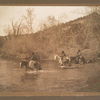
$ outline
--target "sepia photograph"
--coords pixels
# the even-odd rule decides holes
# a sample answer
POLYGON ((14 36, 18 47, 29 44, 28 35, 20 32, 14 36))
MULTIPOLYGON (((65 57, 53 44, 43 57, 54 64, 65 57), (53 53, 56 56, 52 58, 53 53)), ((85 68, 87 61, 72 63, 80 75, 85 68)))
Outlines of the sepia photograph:
POLYGON ((100 93, 100 6, 0 6, 0 94, 12 92, 17 93, 29 93, 27 94, 34 93, 40 94, 44 92, 48 94, 49 93, 80 93, 84 92, 85 93, 89 92, 91 93, 96 92, 100 93))

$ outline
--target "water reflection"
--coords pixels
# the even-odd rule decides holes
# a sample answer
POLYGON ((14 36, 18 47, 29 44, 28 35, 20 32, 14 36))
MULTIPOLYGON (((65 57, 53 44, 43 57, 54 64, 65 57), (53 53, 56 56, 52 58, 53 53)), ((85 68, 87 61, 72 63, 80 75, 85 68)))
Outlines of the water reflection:
POLYGON ((26 81, 30 82, 29 81, 33 82, 34 80, 34 82, 38 79, 39 75, 40 74, 36 74, 32 73, 30 74, 26 73, 22 76, 21 77, 21 81, 24 82, 28 82, 26 81))

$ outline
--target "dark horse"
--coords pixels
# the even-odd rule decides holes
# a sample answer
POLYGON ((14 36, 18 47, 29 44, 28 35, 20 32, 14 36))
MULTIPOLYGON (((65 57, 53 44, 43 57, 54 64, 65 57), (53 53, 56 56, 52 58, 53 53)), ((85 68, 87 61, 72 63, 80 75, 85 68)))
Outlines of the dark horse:
POLYGON ((84 63, 82 64, 86 64, 87 63, 84 57, 82 55, 79 59, 84 63))
POLYGON ((40 63, 36 61, 30 60, 31 61, 24 60, 20 62, 20 68, 25 67, 27 72, 28 69, 34 70, 34 69, 38 70, 42 70, 40 63))
POLYGON ((22 60, 24 61, 20 61, 20 68, 26 67, 26 70, 29 69, 28 63, 30 63, 26 60, 22 60))
POLYGON ((70 65, 74 60, 75 64, 79 64, 80 61, 84 63, 83 64, 87 63, 84 57, 82 56, 73 56, 75 57, 70 57, 70 65))

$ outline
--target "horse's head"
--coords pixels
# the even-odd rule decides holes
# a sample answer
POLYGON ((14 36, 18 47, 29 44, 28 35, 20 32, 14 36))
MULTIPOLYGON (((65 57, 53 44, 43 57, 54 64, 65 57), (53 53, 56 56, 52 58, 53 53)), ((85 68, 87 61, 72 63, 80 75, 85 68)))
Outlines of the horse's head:
POLYGON ((42 70, 41 65, 39 65, 38 68, 38 70, 42 70))
POLYGON ((34 65, 34 67, 38 70, 42 70, 41 66, 39 62, 36 62, 34 65))
POLYGON ((54 60, 58 60, 61 65, 62 63, 62 61, 60 56, 56 55, 54 56, 54 60))
POLYGON ((55 55, 54 58, 55 61, 57 59, 57 55, 55 55))

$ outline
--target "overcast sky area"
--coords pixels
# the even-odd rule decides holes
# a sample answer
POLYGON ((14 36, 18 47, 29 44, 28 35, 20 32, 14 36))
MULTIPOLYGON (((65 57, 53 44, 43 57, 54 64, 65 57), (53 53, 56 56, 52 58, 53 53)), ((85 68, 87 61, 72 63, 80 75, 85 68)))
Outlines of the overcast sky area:
POLYGON ((39 23, 41 19, 46 19, 47 16, 52 15, 58 20, 59 19, 59 15, 60 16, 63 14, 67 14, 67 18, 63 21, 65 22, 69 22, 68 21, 76 19, 80 17, 82 17, 86 15, 85 10, 86 7, 82 6, 0 6, 0 36, 4 36, 5 35, 4 31, 4 27, 11 24, 10 19, 14 19, 14 21, 19 21, 22 17, 22 16, 26 14, 26 9, 28 8, 32 8, 34 9, 34 13, 36 16, 33 23, 34 29, 35 31, 39 30, 39 23))

